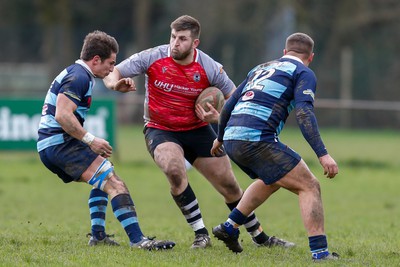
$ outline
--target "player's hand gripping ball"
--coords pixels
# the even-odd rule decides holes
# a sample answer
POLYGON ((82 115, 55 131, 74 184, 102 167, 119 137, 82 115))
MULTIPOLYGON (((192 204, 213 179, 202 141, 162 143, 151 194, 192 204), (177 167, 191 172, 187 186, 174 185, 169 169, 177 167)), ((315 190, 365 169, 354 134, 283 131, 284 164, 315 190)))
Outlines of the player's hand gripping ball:
POLYGON ((225 102, 224 96, 222 92, 216 87, 209 87, 205 89, 204 89, 197 98, 195 105, 200 104, 200 105, 207 113, 209 110, 209 106, 205 103, 209 103, 220 113, 225 102))

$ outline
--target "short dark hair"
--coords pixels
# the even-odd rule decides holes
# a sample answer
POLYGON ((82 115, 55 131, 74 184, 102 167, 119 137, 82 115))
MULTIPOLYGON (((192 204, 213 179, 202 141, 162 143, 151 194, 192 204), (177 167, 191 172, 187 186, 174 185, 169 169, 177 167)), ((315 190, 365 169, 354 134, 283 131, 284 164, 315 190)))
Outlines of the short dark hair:
POLYGON ((171 23, 170 27, 175 30, 177 31, 190 30, 191 34, 191 35, 194 39, 198 39, 200 36, 201 28, 200 24, 198 20, 188 15, 184 15, 179 17, 171 23))
POLYGON ((80 55, 80 58, 85 61, 91 60, 94 56, 98 55, 102 61, 110 57, 112 53, 118 53, 119 49, 119 46, 115 38, 109 35, 104 32, 96 30, 86 35, 80 55))
POLYGON ((301 54, 305 54, 308 56, 312 54, 313 52, 314 42, 312 38, 306 34, 304 33, 292 33, 286 40, 285 48, 287 52, 291 52, 292 51, 301 54))

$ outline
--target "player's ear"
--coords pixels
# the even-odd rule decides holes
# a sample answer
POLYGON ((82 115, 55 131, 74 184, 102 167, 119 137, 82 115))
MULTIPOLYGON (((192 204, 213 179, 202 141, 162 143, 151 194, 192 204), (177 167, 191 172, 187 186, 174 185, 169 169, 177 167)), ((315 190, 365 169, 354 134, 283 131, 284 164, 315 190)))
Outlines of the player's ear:
POLYGON ((200 40, 198 39, 194 39, 193 44, 193 48, 197 48, 200 43, 200 40))
POLYGON ((314 53, 311 53, 311 54, 308 59, 308 62, 311 63, 313 61, 314 53))
POLYGON ((96 63, 101 63, 102 62, 100 56, 96 55, 93 57, 93 62, 96 63))
POLYGON ((286 55, 287 54, 287 50, 285 49, 283 49, 283 55, 286 55))

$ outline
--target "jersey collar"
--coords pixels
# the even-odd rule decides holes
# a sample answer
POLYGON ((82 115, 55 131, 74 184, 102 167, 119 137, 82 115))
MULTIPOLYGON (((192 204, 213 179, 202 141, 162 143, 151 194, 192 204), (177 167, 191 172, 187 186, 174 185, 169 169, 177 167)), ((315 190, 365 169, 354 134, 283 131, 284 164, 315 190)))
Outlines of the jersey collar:
POLYGON ((75 61, 75 63, 80 65, 86 69, 89 74, 93 77, 95 77, 95 76, 88 65, 83 61, 83 60, 79 59, 75 61))
POLYGON ((284 58, 288 58, 294 60, 295 60, 302 63, 303 64, 304 64, 300 58, 290 55, 285 55, 281 57, 284 58))

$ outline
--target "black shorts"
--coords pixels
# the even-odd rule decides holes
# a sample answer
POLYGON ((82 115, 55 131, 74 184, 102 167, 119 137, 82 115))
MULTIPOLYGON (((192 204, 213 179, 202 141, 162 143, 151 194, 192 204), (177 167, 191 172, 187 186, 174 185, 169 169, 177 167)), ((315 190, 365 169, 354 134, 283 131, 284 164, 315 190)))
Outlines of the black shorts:
MULTIPOLYGON (((184 156, 192 165, 197 157, 213 157, 210 153, 213 143, 216 138, 216 134, 209 124, 206 126, 192 130, 175 132, 145 127, 144 131, 147 149, 154 159, 154 151, 157 146, 165 142, 173 142, 181 146, 184 152, 184 156)), ((226 155, 225 151, 219 156, 226 155)))

